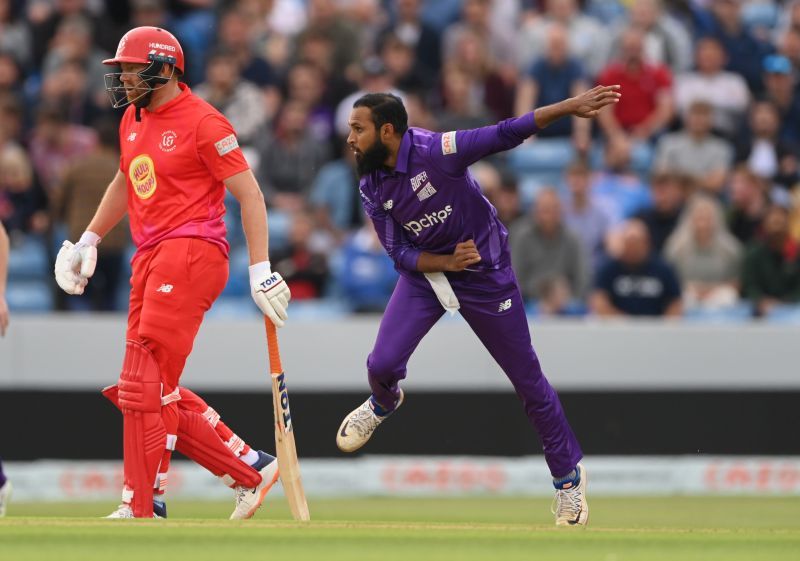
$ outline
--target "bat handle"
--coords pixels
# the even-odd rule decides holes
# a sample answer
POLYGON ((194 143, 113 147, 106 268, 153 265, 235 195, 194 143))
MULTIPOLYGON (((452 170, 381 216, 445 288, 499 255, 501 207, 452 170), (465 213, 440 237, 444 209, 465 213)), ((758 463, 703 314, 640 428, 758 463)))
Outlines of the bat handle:
POLYGON ((265 316, 264 318, 267 337, 270 369, 271 373, 276 373, 278 374, 283 372, 280 355, 277 333, 277 329, 270 319, 265 316))

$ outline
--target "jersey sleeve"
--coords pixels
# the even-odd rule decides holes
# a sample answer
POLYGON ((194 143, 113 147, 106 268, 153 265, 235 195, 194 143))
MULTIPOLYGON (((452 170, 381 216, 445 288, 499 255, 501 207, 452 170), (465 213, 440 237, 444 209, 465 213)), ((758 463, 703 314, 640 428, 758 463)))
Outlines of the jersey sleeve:
POLYGON ((418 258, 422 252, 414 247, 403 231, 402 226, 382 209, 379 202, 374 201, 366 192, 363 181, 359 188, 362 204, 366 213, 372 221, 381 243, 397 267, 410 271, 416 271, 418 258))
POLYGON ((516 147, 539 130, 535 122, 533 111, 519 117, 505 120, 494 125, 468 130, 453 131, 436 134, 430 146, 429 156, 432 161, 439 169, 452 176, 459 177, 464 174, 468 166, 492 154, 516 147))
POLYGON ((226 118, 220 114, 211 114, 206 116, 197 125, 197 151, 200 158, 206 166, 213 177, 220 182, 250 168, 240 148, 233 128, 226 118))

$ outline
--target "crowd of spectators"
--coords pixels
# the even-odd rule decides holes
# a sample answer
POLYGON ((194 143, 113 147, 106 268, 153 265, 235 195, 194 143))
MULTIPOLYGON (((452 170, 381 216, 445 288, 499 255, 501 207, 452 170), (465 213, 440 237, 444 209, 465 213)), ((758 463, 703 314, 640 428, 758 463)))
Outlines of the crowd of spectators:
MULTIPOLYGON (((483 126, 565 98, 597 83, 622 85, 623 101, 594 121, 564 118, 512 152, 479 162, 473 170, 510 233, 512 259, 532 315, 629 315, 715 317, 799 317, 800 293, 800 0, 260 0, 0 0, 0 218, 12 237, 11 284, 42 283, 61 238, 77 239, 116 169, 119 111, 112 110, 104 89, 102 60, 115 51, 118 40, 131 26, 154 25, 171 30, 183 44, 187 60, 184 82, 230 119, 268 202, 273 267, 285 276, 297 303, 306 300, 354 311, 381 311, 397 276, 359 206, 352 155, 344 143, 351 102, 365 92, 392 91, 405 100, 411 125, 442 131, 483 126), (46 266, 37 280, 26 265, 39 246, 46 266)), ((102 243, 97 274, 89 298, 58 297, 52 282, 44 308, 124 310, 130 242, 123 223, 102 243)), ((235 200, 229 197, 227 218, 232 249, 231 280, 220 307, 232 310, 239 300, 246 305, 246 254, 235 200)), ((21 295, 16 305, 35 309, 40 298, 21 295)))

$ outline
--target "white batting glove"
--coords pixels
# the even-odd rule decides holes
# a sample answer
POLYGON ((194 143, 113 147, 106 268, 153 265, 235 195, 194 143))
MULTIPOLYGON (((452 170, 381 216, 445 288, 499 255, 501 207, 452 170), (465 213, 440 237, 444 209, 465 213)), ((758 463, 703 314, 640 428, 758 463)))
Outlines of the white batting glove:
POLYGON ((259 308, 273 323, 277 327, 282 327, 288 318, 287 309, 288 303, 291 297, 290 289, 280 274, 271 272, 269 260, 249 266, 249 272, 252 297, 259 308))
POLYGON ((56 282, 67 294, 76 295, 83 294, 85 287, 95 270, 97 258, 97 245, 100 241, 100 237, 95 233, 87 231, 81 237, 77 244, 73 244, 67 240, 64 241, 56 259, 54 270, 56 282))

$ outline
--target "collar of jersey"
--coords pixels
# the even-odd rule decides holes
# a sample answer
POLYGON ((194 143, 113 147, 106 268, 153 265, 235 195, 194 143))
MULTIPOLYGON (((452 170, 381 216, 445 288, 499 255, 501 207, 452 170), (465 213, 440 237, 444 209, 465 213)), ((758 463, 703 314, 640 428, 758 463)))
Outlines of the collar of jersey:
POLYGON ((185 83, 178 82, 178 86, 181 91, 178 96, 177 96, 171 100, 155 109, 154 111, 147 111, 150 113, 157 114, 162 112, 175 105, 184 99, 188 97, 191 93, 190 89, 185 83))
POLYGON ((410 155, 410 151, 412 143, 412 133, 411 129, 408 129, 402 138, 398 153, 396 165, 392 171, 382 171, 383 176, 391 176, 399 174, 406 174, 408 170, 408 162, 410 155))

